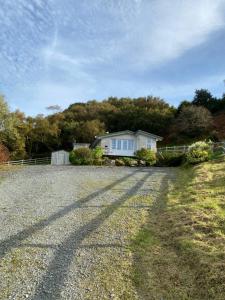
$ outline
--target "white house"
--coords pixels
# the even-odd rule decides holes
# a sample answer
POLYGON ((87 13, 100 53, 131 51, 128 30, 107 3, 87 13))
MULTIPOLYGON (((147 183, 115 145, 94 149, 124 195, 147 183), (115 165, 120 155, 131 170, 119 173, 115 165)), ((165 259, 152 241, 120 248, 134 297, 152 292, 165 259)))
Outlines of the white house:
POLYGON ((157 150, 157 141, 161 141, 163 138, 159 136, 143 131, 139 130, 135 132, 127 130, 125 131, 115 132, 106 134, 101 136, 97 136, 94 142, 91 146, 92 147, 100 146, 104 149, 105 155, 116 156, 134 156, 136 151, 142 148, 146 148, 155 151, 157 150))

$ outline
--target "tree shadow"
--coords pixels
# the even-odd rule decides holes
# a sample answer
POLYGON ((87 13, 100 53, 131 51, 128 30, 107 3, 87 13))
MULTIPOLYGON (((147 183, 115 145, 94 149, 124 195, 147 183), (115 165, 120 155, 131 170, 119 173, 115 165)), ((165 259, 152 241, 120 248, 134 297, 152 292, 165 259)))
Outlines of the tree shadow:
POLYGON ((61 291, 68 274, 69 268, 75 256, 76 252, 81 246, 82 241, 93 233, 99 226, 103 224, 105 220, 111 216, 124 202, 132 196, 136 194, 137 192, 143 185, 149 176, 151 176, 153 172, 148 171, 146 175, 139 181, 128 191, 117 200, 113 203, 107 207, 96 217, 71 234, 59 245, 54 254, 54 256, 46 272, 37 288, 32 300, 49 299, 59 299, 61 291))
MULTIPOLYGON (((137 294, 140 299, 164 299, 164 297, 160 297, 155 295, 150 294, 149 285, 151 285, 151 280, 153 279, 149 274, 151 273, 151 269, 152 265, 149 265, 148 251, 153 251, 149 249, 150 245, 154 245, 156 241, 159 237, 155 237, 155 232, 152 231, 152 227, 157 227, 158 217, 166 208, 168 204, 168 200, 167 196, 169 188, 170 179, 167 174, 161 181, 159 188, 159 192, 153 201, 145 224, 141 227, 139 231, 131 242, 131 247, 133 254, 133 279, 136 289, 137 294)), ((162 277, 157 280, 161 281, 162 277)), ((156 262, 157 260, 157 253, 156 255, 156 262)))
MULTIPOLYGON (((117 243, 119 244, 111 244, 113 243, 107 244, 99 244, 95 243, 97 244, 87 244, 81 245, 77 248, 84 249, 88 249, 105 248, 124 248, 128 246, 129 245, 124 245, 117 243)), ((20 245, 19 244, 18 248, 33 248, 50 249, 55 249, 55 251, 58 247, 58 245, 56 244, 51 244, 33 243, 24 243, 20 245)))
POLYGON ((1 258, 9 251, 13 248, 18 247, 22 241, 26 239, 39 231, 43 229, 58 219, 63 217, 65 216, 75 209, 79 208, 82 205, 90 201, 94 198, 97 197, 102 194, 113 188, 117 185, 125 181, 129 178, 133 176, 134 174, 140 172, 138 171, 140 170, 136 169, 134 171, 127 175, 115 181, 101 189, 96 191, 81 199, 71 204, 64 207, 49 217, 36 223, 13 235, 12 235, 8 238, 0 242, 0 258, 1 258))

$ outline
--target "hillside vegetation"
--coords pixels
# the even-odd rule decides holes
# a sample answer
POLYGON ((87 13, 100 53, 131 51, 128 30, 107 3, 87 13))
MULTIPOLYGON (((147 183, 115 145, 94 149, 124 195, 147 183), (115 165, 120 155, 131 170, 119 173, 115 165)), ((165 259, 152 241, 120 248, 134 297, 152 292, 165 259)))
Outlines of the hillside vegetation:
POLYGON ((142 299, 214 299, 221 300, 225 298, 225 222, 225 161, 205 163, 194 167, 185 168, 178 170, 177 181, 169 183, 168 188, 164 192, 158 203, 153 206, 148 221, 133 241, 132 247, 134 254, 135 282, 142 299))
POLYGON ((151 96, 134 98, 124 98, 110 97, 102 101, 98 101, 94 100, 83 103, 76 102, 63 111, 57 106, 52 106, 47 109, 57 109, 57 111, 49 111, 51 114, 47 116, 41 115, 34 117, 27 117, 21 111, 10 112, 10 111, 3 97, 0 97, 0 144, 4 144, 9 150, 12 158, 18 158, 48 156, 52 151, 60 149, 71 150, 74 142, 81 142, 90 143, 94 140, 96 135, 99 135, 108 131, 111 132, 123 130, 144 130, 164 137, 163 144, 188 144, 198 140, 210 139, 216 141, 225 139, 225 94, 220 98, 215 98, 206 90, 196 90, 194 98, 190 101, 184 101, 176 108, 169 104, 164 100, 158 97, 151 96))

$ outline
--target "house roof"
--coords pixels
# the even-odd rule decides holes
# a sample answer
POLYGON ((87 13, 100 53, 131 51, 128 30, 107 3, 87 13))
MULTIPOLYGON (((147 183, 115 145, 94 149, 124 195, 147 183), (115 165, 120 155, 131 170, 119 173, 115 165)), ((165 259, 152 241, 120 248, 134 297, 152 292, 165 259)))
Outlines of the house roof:
POLYGON ((120 131, 106 134, 99 136, 97 136, 95 140, 92 144, 91 146, 94 147, 98 144, 101 139, 111 137, 118 136, 126 134, 130 134, 135 136, 139 135, 143 135, 151 137, 157 140, 161 141, 163 138, 157 135, 152 134, 148 132, 140 130, 134 131, 126 130, 124 131, 120 131))

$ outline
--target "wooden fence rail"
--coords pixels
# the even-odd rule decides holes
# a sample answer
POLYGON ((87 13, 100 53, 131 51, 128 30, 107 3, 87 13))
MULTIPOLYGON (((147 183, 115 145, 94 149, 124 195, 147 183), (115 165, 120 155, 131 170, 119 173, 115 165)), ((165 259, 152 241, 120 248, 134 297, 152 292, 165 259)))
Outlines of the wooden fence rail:
MULTIPOLYGON (((180 146, 175 146, 161 147, 157 149, 157 152, 173 152, 180 153, 178 152, 185 153, 188 151, 189 147, 188 145, 182 145, 180 146)), ((223 149, 223 150, 225 154, 225 140, 224 142, 220 142, 212 143, 212 150, 214 151, 219 148, 223 149)))
POLYGON ((46 165, 51 163, 51 158, 49 157, 44 157, 46 158, 41 158, 31 159, 21 160, 9 161, 1 163, 3 165, 46 165))

